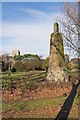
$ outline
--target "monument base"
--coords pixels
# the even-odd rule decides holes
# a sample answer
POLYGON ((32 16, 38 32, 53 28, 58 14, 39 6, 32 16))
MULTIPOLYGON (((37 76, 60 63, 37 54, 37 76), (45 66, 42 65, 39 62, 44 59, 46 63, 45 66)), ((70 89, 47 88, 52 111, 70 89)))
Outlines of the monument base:
POLYGON ((51 83, 52 82, 59 82, 57 83, 62 82, 68 82, 68 78, 67 74, 62 68, 58 67, 52 70, 49 70, 47 77, 46 76, 47 81, 51 83))

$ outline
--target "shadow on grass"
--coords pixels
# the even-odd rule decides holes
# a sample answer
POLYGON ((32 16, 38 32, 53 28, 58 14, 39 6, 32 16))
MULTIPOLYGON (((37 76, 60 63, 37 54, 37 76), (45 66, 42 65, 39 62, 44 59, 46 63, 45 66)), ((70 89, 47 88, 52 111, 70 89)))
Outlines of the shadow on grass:
POLYGON ((74 99, 76 95, 77 90, 80 83, 80 81, 75 85, 73 85, 73 87, 69 95, 65 101, 60 111, 55 119, 56 120, 67 120, 68 118, 68 116, 70 112, 74 99))

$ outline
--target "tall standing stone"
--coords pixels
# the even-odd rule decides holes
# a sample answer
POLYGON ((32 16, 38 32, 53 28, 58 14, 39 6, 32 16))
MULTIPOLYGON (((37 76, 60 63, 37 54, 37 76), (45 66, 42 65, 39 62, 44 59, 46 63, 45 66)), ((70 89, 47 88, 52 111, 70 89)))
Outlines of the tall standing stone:
POLYGON ((54 32, 51 34, 50 39, 50 48, 49 63, 49 67, 48 71, 47 80, 50 82, 61 82, 65 81, 65 75, 64 70, 63 70, 65 66, 64 53, 63 41, 62 37, 62 33, 59 33, 59 27, 58 23, 55 23, 54 26, 54 32))

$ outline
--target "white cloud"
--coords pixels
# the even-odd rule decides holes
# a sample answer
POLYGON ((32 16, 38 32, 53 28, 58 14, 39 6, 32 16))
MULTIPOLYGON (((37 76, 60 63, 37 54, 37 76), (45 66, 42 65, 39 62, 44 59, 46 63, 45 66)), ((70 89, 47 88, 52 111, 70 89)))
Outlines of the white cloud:
MULTIPOLYGON (((50 13, 39 10, 30 8, 26 8, 22 9, 23 8, 18 9, 20 8, 14 8, 17 10, 22 11, 26 13, 26 15, 25 13, 26 17, 28 12, 30 16, 32 16, 33 19, 34 17, 36 21, 39 20, 37 21, 43 22, 52 22, 52 19, 54 21, 57 17, 60 18, 64 17, 63 13, 61 11, 60 13, 57 11, 54 12, 54 9, 53 11, 52 9, 53 12, 51 12, 50 13), (41 20, 42 20, 43 21, 41 21, 41 20)), ((30 17, 30 19, 31 19, 31 18, 30 17)))
POLYGON ((23 24, 15 24, 17 25, 11 24, 11 25, 9 24, 5 25, 4 23, 3 28, 3 36, 5 39, 8 38, 16 38, 11 40, 13 41, 10 43, 4 43, 3 46, 3 50, 9 51, 7 50, 12 51, 10 50, 17 48, 15 49, 19 49, 23 52, 21 53, 28 52, 42 54, 43 54, 43 55, 48 53, 49 39, 49 35, 51 31, 51 29, 50 25, 46 25, 42 24, 39 25, 38 23, 33 25, 25 24, 27 25, 23 24))
POLYGON ((42 18, 47 16, 47 13, 46 13, 42 11, 30 8, 25 8, 27 9, 16 9, 27 13, 28 13, 33 17, 37 16, 38 18, 42 18))
POLYGON ((29 12, 30 14, 35 16, 38 17, 38 16, 43 18, 39 21, 38 22, 35 18, 35 22, 25 23, 3 23, 3 36, 4 40, 5 40, 9 38, 9 42, 3 43, 3 49, 4 51, 8 51, 11 52, 13 48, 14 49, 18 49, 23 53, 27 52, 31 53, 35 53, 39 55, 44 55, 42 56, 47 57, 49 53, 49 45, 50 33, 52 32, 53 24, 56 20, 56 16, 63 17, 63 14, 53 13, 46 13, 38 10, 28 9, 19 9, 25 11, 25 12, 29 12), (10 38, 14 38, 12 39, 10 41, 10 38))

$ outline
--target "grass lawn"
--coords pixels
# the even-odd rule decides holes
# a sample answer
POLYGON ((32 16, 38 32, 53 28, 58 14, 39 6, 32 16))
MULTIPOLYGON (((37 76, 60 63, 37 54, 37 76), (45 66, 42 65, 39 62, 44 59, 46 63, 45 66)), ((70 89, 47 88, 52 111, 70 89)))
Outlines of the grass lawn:
MULTIPOLYGON (((36 100, 24 101, 20 100, 22 101, 12 101, 7 103, 5 102, 2 103, 3 117, 9 117, 11 116, 16 117, 20 117, 25 118, 23 117, 29 118, 27 117, 38 118, 42 117, 45 118, 55 118, 59 111, 60 111, 61 107, 63 104, 66 98, 67 97, 57 97, 59 98, 51 99, 42 99, 36 100)), ((78 97, 75 97, 75 99, 71 110, 70 113, 69 117, 72 118, 72 117, 77 118, 78 116, 78 97)))
MULTIPOLYGON (((36 113, 36 117, 42 117, 40 116, 46 117, 50 117, 50 108, 52 110, 53 108, 53 115, 54 113, 54 109, 59 106, 61 106, 61 103, 62 105, 65 99, 64 97, 59 97, 55 99, 43 99, 39 100, 41 99, 37 100, 23 101, 12 101, 7 103, 3 102, 2 105, 2 109, 4 114, 5 113, 12 111, 15 111, 17 113, 21 111, 23 115, 23 111, 24 112, 26 117, 31 117, 35 117, 34 113, 35 115, 36 113), (46 110, 48 112, 46 115, 46 110), (31 116, 30 115, 30 113, 32 113, 31 116), (42 112, 43 111, 45 112, 42 112)), ((21 115, 21 117, 25 117, 23 116, 21 115)), ((8 115, 7 113, 6 115, 8 115)))
POLYGON ((63 101, 64 103, 65 98, 63 97, 58 97, 60 98, 52 99, 44 99, 38 100, 24 101, 13 101, 8 103, 4 103, 3 101, 3 111, 9 110, 13 110, 13 109, 18 111, 23 110, 23 111, 26 110, 30 110, 37 109, 39 107, 54 106, 57 105, 62 104, 63 101))

